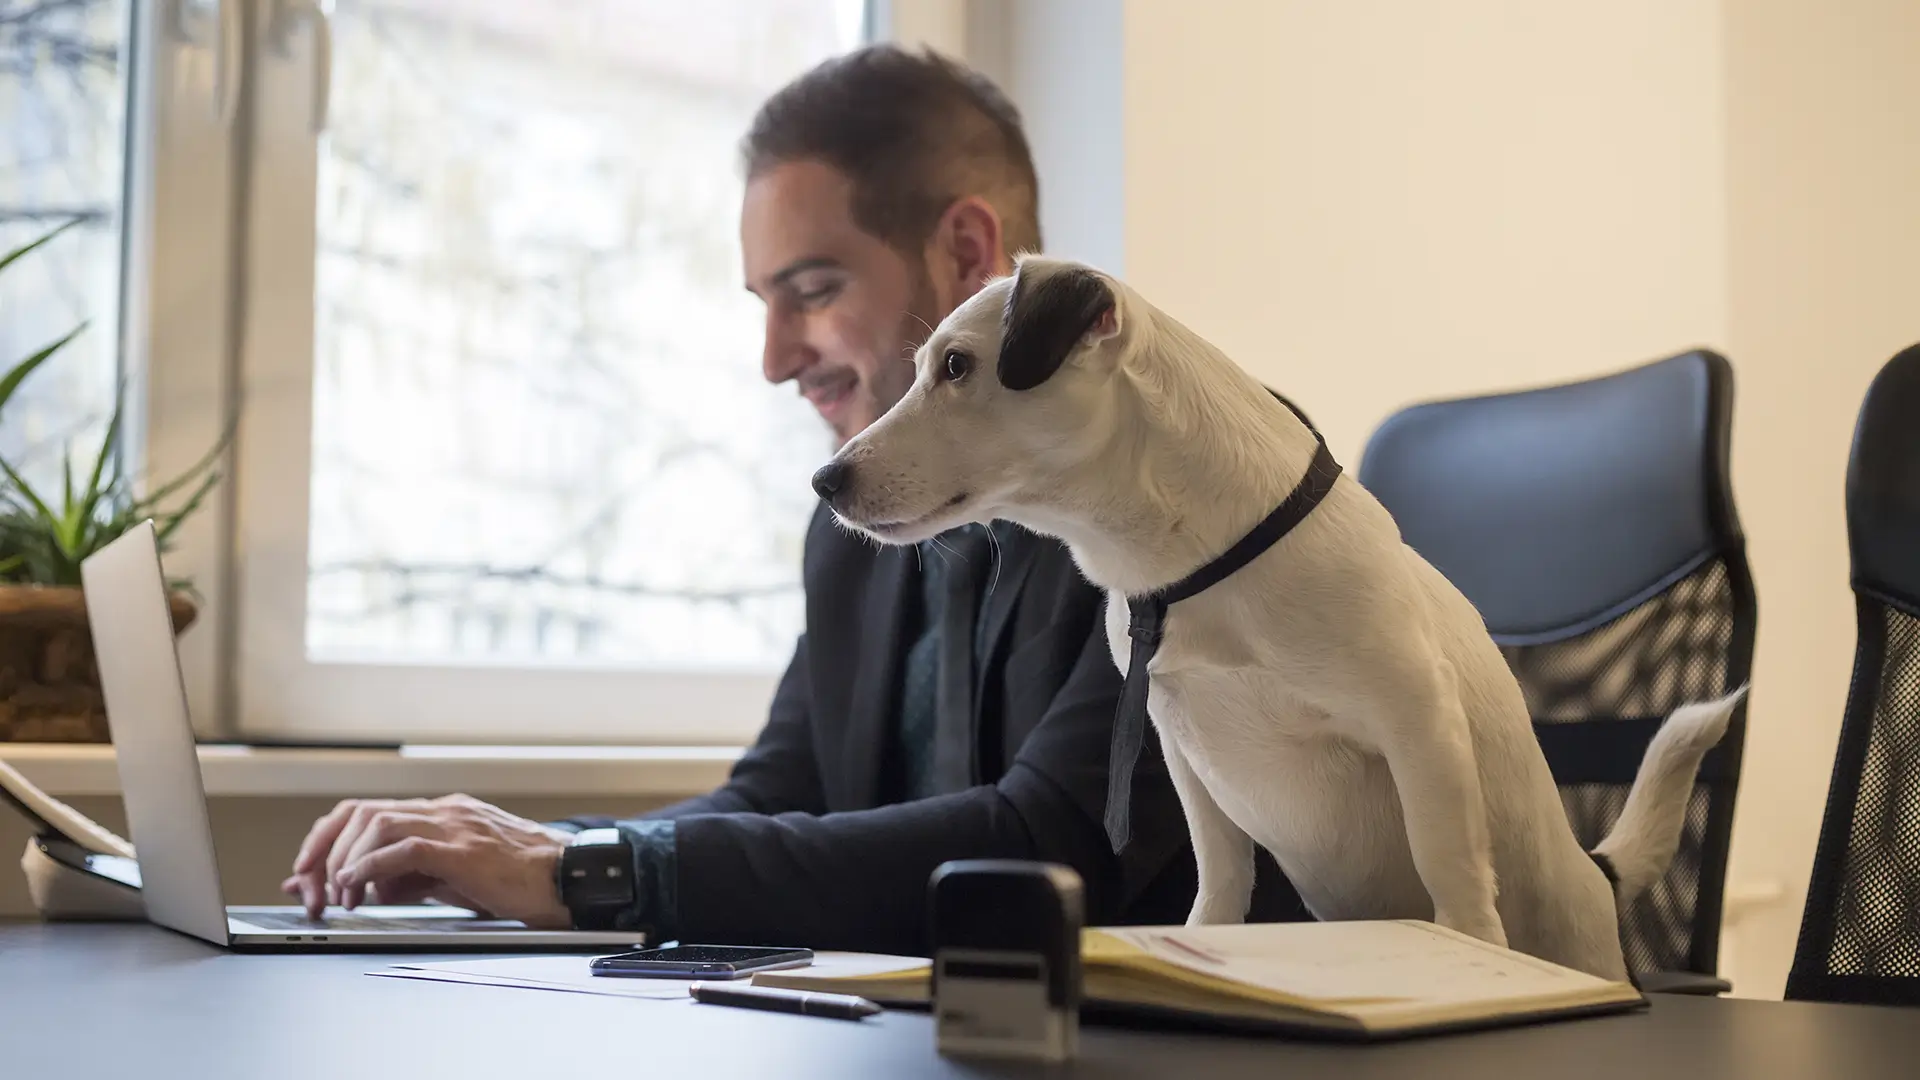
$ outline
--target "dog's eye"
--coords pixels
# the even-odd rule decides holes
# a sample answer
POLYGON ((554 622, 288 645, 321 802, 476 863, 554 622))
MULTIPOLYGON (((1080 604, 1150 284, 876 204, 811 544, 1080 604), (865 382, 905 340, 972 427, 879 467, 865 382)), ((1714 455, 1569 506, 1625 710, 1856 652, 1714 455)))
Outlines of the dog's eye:
POLYGON ((947 381, 958 381, 964 378, 970 371, 973 363, 972 358, 966 353, 956 350, 946 352, 944 359, 944 374, 947 381))

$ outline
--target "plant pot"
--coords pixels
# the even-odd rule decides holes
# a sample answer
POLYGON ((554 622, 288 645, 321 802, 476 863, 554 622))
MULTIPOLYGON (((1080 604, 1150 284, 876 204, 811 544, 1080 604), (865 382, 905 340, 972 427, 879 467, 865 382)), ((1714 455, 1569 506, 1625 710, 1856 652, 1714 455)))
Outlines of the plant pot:
MULTIPOLYGON (((83 593, 77 586, 0 585, 0 742, 107 743, 110 739, 83 593)), ((196 607, 186 595, 174 592, 168 599, 175 635, 182 632, 196 619, 196 607)))

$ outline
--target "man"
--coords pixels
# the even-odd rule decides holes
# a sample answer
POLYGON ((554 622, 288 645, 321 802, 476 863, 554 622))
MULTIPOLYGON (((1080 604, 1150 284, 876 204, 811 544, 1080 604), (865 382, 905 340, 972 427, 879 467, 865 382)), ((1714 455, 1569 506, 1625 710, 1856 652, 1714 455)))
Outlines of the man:
MULTIPOLYGON (((925 883, 941 861, 969 857, 1031 858, 1070 864, 1084 877, 1094 922, 1182 922, 1195 893, 1195 876, 1183 816, 1156 748, 1150 747, 1135 782, 1134 838, 1116 857, 1102 828, 1111 725, 1121 685, 1100 626, 1104 598, 1082 579, 1062 546, 1009 527, 960 530, 920 549, 876 548, 838 529, 823 506, 810 526, 805 555, 806 629, 774 700, 768 725, 719 790, 635 821, 535 824, 469 798, 344 802, 312 828, 285 886, 316 913, 327 902, 442 900, 543 926, 647 928, 659 938, 925 953, 925 883), (582 866, 632 868, 625 890, 600 900, 555 880, 582 866)), ((913 384, 912 345, 990 278, 1010 272, 1014 252, 1039 249, 1036 178, 1016 111, 986 79, 934 57, 877 46, 825 63, 765 102, 742 145, 748 174, 741 229, 747 287, 766 304, 764 372, 773 383, 794 382, 843 443, 883 415, 913 384)), ((1298 902, 1267 863, 1256 916, 1299 915, 1298 902)))

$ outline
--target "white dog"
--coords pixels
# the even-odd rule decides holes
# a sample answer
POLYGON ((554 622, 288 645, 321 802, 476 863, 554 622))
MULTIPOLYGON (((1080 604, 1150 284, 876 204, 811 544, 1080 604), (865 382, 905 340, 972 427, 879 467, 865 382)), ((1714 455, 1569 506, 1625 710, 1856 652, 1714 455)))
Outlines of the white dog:
MULTIPOLYGON (((1254 842, 1271 852, 1314 914, 1323 920, 1419 918, 1606 978, 1626 978, 1615 908, 1662 875, 1676 848, 1687 799, 1701 759, 1721 737, 1740 696, 1677 710, 1652 742, 1618 825, 1591 856, 1576 843, 1516 682, 1471 603, 1404 542, 1385 508, 1345 474, 1296 528, 1219 584, 1170 606, 1146 699, 1195 844, 1200 883, 1191 923, 1241 921, 1252 893, 1254 842)), ((1109 592, 1108 635, 1119 667, 1129 667, 1128 598, 1155 593, 1217 559, 1301 484, 1320 446, 1310 428, 1230 359, 1114 279, 1076 264, 1030 257, 954 311, 917 352, 917 379, 906 397, 820 471, 815 483, 844 523, 887 543, 914 543, 966 522, 1004 518, 1065 541, 1084 574, 1109 592)))

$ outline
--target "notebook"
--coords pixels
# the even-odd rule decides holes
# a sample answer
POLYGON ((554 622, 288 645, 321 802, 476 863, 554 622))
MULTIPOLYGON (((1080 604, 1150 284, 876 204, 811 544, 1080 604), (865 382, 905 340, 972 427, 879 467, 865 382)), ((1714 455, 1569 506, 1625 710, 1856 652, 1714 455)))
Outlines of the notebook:
MULTIPOLYGON (((1148 1022, 1371 1040, 1621 1011, 1643 1006, 1646 1001, 1632 985, 1591 976, 1417 920, 1088 929, 1083 932, 1084 1014, 1089 1021, 1148 1022)), ((801 970, 757 974, 756 985, 860 995, 887 1005, 927 1007, 931 967, 921 968, 848 977, 824 977, 801 970)))

